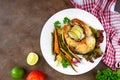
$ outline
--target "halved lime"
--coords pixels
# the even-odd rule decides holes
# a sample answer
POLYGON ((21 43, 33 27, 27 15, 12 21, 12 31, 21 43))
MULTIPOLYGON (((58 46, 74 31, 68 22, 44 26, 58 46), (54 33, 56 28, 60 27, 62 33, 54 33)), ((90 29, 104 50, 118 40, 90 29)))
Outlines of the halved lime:
POLYGON ((30 52, 27 57, 27 63, 30 65, 35 65, 38 61, 39 58, 37 54, 33 52, 30 52))

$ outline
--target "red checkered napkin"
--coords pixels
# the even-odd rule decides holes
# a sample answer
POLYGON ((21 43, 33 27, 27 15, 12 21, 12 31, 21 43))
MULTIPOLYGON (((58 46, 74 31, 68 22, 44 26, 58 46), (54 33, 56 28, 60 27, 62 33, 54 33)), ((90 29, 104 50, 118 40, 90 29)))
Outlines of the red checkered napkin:
POLYGON ((106 51, 103 57, 102 61, 113 70, 117 70, 118 66, 120 69, 120 15, 119 13, 114 11, 114 7, 116 3, 116 0, 70 0, 75 7, 78 8, 85 10, 89 12, 95 16, 97 17, 104 27, 105 31, 106 31, 106 35, 107 41, 106 51))

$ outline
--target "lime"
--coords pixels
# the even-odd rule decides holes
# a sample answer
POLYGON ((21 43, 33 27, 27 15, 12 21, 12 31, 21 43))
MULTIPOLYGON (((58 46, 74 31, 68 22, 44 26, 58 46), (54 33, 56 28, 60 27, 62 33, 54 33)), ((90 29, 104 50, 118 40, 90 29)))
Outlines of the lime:
POLYGON ((20 79, 24 77, 25 73, 23 68, 19 67, 14 67, 11 71, 11 77, 14 79, 20 79))
POLYGON ((27 57, 27 63, 30 65, 35 65, 38 61, 38 55, 36 53, 32 52, 30 52, 27 57))

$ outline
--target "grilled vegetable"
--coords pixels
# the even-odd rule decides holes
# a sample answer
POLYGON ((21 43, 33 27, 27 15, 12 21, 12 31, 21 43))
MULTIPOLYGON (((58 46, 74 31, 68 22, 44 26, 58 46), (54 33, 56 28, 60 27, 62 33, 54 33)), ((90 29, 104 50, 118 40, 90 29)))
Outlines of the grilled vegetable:
POLYGON ((57 62, 56 66, 57 66, 61 63, 62 59, 61 54, 58 54, 56 57, 57 62))
POLYGON ((58 39, 57 29, 55 29, 54 32, 54 52, 58 54, 59 54, 60 51, 58 39))

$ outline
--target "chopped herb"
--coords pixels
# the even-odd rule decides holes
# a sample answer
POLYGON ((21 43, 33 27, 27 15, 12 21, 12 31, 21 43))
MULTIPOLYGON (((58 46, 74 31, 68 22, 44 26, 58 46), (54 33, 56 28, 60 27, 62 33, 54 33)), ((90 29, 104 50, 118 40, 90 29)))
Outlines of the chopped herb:
POLYGON ((61 28, 61 23, 58 21, 57 20, 54 24, 55 28, 58 28, 56 29, 61 28))
POLYGON ((63 21, 64 24, 66 24, 70 23, 70 19, 67 17, 65 17, 63 21))
POLYGON ((69 66, 70 66, 70 62, 68 60, 64 59, 63 58, 62 62, 61 62, 63 67, 66 68, 69 66))

